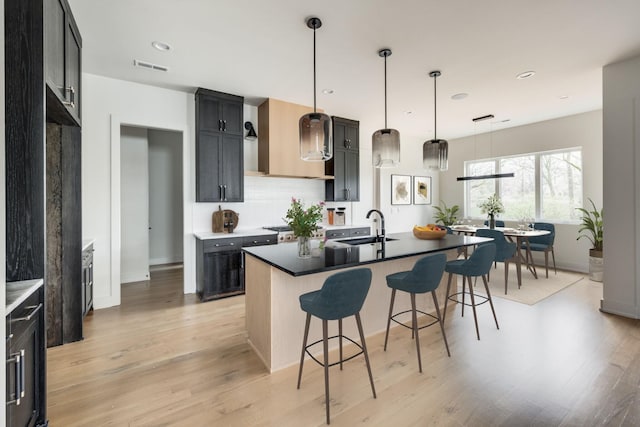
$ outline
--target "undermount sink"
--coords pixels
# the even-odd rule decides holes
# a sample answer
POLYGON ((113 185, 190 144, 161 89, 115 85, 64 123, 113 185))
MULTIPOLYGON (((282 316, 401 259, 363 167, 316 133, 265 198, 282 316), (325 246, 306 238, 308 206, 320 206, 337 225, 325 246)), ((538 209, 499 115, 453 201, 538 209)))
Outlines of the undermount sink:
MULTIPOLYGON (((374 236, 369 237, 359 238, 354 239, 350 239, 338 240, 338 242, 343 243, 345 243, 351 245, 360 245, 367 244, 378 243, 378 238, 374 236)), ((391 241, 396 240, 398 239, 390 238, 385 238, 385 241, 391 241)))

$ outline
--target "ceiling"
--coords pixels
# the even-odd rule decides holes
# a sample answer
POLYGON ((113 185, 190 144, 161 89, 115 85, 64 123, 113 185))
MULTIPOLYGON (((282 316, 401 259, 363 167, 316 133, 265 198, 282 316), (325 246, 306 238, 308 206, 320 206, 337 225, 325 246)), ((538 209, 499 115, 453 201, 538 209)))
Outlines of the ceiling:
POLYGON ((451 139, 477 133, 471 118, 494 113, 492 131, 602 108, 602 66, 640 54, 640 0, 483 0, 434 1, 430 0, 266 0, 69 0, 83 39, 83 72, 191 92, 198 86, 244 96, 249 104, 257 105, 268 97, 309 105, 313 105, 313 31, 306 26, 306 18, 317 15, 324 24, 317 31, 317 105, 329 114, 374 123, 372 130, 384 127, 384 62, 377 50, 388 47, 394 52, 388 59, 388 126, 399 130, 402 137, 424 140, 434 137, 434 80, 427 75, 432 70, 441 70, 442 76, 437 79, 437 137, 451 139), (166 73, 132 66, 135 59, 169 67, 166 73), (170 44, 170 52, 160 52, 150 45, 155 40, 170 44), (516 79, 516 74, 533 69, 537 74, 527 79, 516 79), (466 99, 452 100, 452 94, 467 93, 466 99), (333 94, 322 94, 323 89, 333 89, 333 94))

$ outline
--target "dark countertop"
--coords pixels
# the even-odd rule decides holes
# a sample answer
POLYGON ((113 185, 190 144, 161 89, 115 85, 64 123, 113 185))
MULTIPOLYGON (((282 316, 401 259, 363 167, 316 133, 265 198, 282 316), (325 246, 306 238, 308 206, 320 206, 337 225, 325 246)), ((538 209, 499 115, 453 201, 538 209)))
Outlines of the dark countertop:
POLYGON ((393 240, 385 242, 383 251, 382 243, 356 245, 352 246, 344 243, 331 242, 329 246, 322 250, 320 256, 303 259, 297 257, 297 245, 293 243, 242 248, 245 252, 293 276, 299 276, 367 264, 424 254, 439 252, 466 246, 472 246, 492 239, 458 235, 446 235, 443 239, 435 240, 419 240, 411 232, 390 234, 386 236, 393 240))
POLYGON ((8 315, 38 289, 43 285, 43 279, 32 279, 34 280, 29 280, 13 282, 6 282, 6 306, 5 315, 8 315))

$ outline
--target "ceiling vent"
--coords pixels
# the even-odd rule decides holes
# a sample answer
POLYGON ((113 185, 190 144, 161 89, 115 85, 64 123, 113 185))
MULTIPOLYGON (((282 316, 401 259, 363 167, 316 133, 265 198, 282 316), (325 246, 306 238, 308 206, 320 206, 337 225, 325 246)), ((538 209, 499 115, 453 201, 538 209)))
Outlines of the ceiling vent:
POLYGON ((134 66, 148 69, 153 70, 165 72, 168 72, 169 68, 165 66, 138 60, 134 60, 134 66))

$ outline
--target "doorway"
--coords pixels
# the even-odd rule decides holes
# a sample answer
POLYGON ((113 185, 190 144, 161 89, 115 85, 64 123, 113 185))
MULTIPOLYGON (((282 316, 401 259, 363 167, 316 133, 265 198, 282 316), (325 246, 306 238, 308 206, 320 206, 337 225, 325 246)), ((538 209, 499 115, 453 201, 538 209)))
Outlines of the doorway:
POLYGON ((183 183, 182 132, 122 125, 120 129, 120 199, 121 244, 120 269, 121 285, 136 282, 148 282, 150 278, 150 271, 171 268, 183 268, 183 183))

